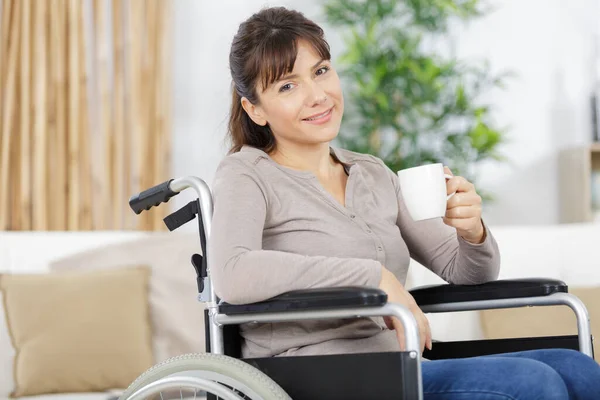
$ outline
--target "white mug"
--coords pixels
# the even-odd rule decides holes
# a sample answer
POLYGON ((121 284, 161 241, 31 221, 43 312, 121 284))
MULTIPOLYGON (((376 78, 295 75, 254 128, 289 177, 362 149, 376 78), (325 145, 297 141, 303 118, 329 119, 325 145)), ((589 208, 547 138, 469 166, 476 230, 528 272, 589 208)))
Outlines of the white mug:
POLYGON ((435 164, 430 164, 404 169, 397 172, 400 186, 403 198, 409 213, 414 221, 418 221, 436 218, 445 217, 447 205, 447 200, 451 198, 454 193, 447 195, 446 180, 452 178, 452 175, 445 174, 443 166, 440 162, 435 164))

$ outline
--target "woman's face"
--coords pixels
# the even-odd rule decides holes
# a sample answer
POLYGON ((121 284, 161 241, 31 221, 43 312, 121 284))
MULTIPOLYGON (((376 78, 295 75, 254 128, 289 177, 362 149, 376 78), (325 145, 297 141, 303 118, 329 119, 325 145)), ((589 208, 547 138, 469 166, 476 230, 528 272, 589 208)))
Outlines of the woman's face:
POLYGON ((339 78, 330 61, 322 60, 310 44, 304 41, 299 41, 297 57, 292 72, 272 84, 263 91, 263 87, 258 87, 259 105, 253 105, 246 98, 242 99, 242 105, 255 123, 263 126, 268 123, 274 135, 278 145, 294 145, 307 146, 328 142, 334 139, 338 135, 344 108, 343 97, 339 78))

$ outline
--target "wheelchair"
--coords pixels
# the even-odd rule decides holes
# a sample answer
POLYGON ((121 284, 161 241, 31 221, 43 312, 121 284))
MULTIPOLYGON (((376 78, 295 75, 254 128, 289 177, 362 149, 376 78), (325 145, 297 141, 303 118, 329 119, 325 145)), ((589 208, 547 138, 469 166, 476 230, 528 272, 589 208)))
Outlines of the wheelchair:
POLYGON ((415 319, 407 309, 399 304, 388 303, 386 294, 377 288, 361 287, 342 287, 293 291, 259 303, 235 305, 221 301, 212 289, 209 266, 207 262, 207 239, 210 235, 213 205, 211 190, 201 178, 190 176, 167 181, 131 197, 128 204, 137 215, 166 201, 190 187, 196 192, 197 198, 163 219, 170 232, 197 218, 202 254, 191 254, 191 262, 196 272, 199 301, 205 304, 206 353, 186 354, 169 359, 154 366, 138 377, 120 396, 119 400, 136 400, 144 398, 198 398, 235 400, 246 399, 281 400, 285 399, 304 400, 422 399, 421 361, 423 357, 432 360, 475 356, 545 348, 564 348, 577 350, 593 358, 593 340, 587 309, 578 298, 568 293, 567 285, 559 280, 545 278, 501 280, 475 285, 458 285, 448 284, 424 286, 412 289, 411 293, 424 313, 434 313, 532 306, 566 305, 576 314, 578 335, 444 342, 436 342, 432 349, 420 354, 419 335, 415 319), (254 322, 268 322, 393 316, 399 318, 405 328, 405 345, 403 351, 394 352, 258 358, 242 358, 239 324, 254 322))

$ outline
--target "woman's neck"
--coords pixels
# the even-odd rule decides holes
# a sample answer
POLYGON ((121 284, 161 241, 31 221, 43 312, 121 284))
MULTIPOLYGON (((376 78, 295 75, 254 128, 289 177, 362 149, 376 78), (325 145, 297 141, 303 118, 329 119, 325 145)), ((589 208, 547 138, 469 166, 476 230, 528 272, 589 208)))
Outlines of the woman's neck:
POLYGON ((329 143, 323 143, 316 146, 307 147, 291 146, 287 146, 282 144, 278 144, 276 149, 269 155, 273 160, 279 164, 292 169, 304 171, 310 171, 318 177, 325 179, 330 178, 335 172, 336 163, 330 154, 329 143))

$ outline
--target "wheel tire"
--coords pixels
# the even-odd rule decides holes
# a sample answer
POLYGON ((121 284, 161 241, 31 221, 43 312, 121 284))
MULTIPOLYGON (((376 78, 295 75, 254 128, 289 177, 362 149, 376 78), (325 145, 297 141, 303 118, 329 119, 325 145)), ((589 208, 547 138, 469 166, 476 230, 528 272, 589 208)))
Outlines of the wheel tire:
POLYGON ((292 400, 279 385, 260 370, 244 362, 228 356, 208 353, 192 353, 170 358, 152 367, 142 374, 128 387, 119 400, 125 400, 142 387, 173 374, 188 371, 204 371, 216 373, 232 379, 245 385, 265 400, 292 400))

